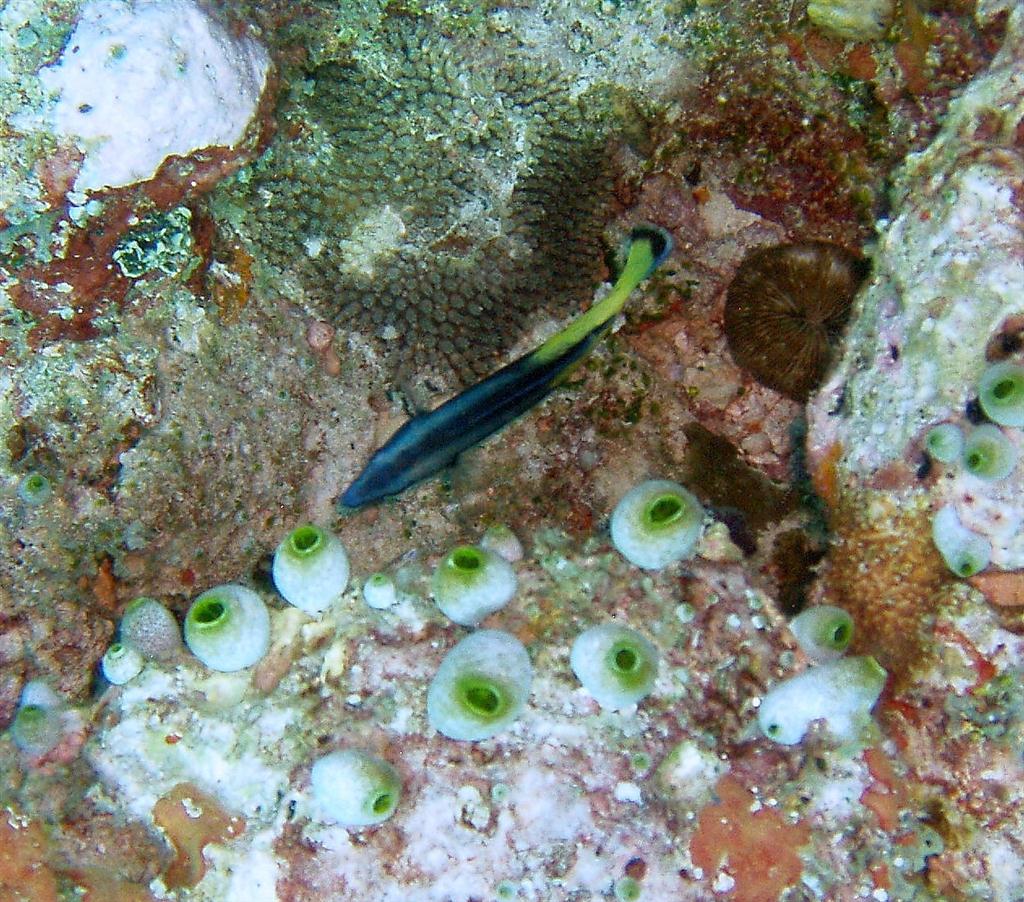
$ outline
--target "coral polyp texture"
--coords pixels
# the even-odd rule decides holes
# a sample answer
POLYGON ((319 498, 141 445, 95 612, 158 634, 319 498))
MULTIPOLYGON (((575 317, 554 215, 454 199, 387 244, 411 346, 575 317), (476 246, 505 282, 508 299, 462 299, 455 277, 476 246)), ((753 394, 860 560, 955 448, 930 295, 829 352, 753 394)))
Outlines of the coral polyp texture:
POLYGON ((485 375, 540 311, 568 311, 589 294, 601 263, 600 230, 607 217, 612 168, 608 150, 608 104, 595 93, 583 96, 553 63, 529 58, 506 36, 490 32, 477 40, 437 34, 429 19, 393 18, 372 46, 358 48, 351 56, 310 69, 283 100, 278 137, 260 161, 217 196, 214 209, 254 248, 266 274, 317 315, 359 335, 389 361, 389 371, 406 379, 428 373, 448 382, 485 375))

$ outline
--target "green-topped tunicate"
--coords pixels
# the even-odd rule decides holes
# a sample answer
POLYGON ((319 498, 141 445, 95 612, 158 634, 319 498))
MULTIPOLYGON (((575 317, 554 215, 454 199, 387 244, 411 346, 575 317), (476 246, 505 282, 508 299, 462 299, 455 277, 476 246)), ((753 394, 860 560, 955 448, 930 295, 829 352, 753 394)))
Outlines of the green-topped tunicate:
POLYGON ((943 463, 952 463, 961 459, 964 442, 963 434, 960 428, 952 423, 942 423, 931 428, 925 436, 925 449, 930 457, 943 463))
POLYGON ((193 603, 186 616, 184 634, 186 643, 195 656, 212 669, 224 672, 236 671, 250 666, 262 658, 268 650, 270 637, 270 621, 266 606, 258 594, 249 588, 236 584, 224 584, 202 593, 193 603))
POLYGON ((272 569, 272 575, 276 588, 285 600, 309 614, 320 614, 341 597, 347 585, 349 576, 349 563, 344 547, 336 536, 316 525, 306 524, 296 528, 284 538, 275 551, 272 569))
POLYGON ((175 617, 168 608, 153 598, 142 596, 132 601, 125 609, 119 627, 119 635, 121 643, 136 649, 147 659, 167 661, 178 655, 182 650, 181 630, 175 617))
POLYGON ((570 665, 583 686, 603 708, 615 710, 627 707, 640 701, 653 690, 658 668, 658 652, 652 643, 639 633, 622 625, 609 623, 593 626, 579 635, 573 644, 570 655, 570 665))
POLYGON ((363 586, 363 597, 368 606, 375 609, 386 609, 395 605, 398 600, 398 594, 394 581, 388 574, 381 572, 376 572, 366 579, 363 586))
POLYGON ((991 545, 987 539, 963 526, 953 505, 946 504, 936 513, 932 521, 932 534, 933 542, 951 571, 960 577, 967 578, 985 569, 990 562, 992 550, 991 545))
POLYGON ((477 546, 466 545, 455 548, 441 560, 434 572, 431 583, 432 594, 440 610, 454 622, 464 626, 474 626, 490 614, 502 608, 511 600, 516 590, 516 576, 509 562, 497 554, 477 546))
POLYGON ((465 740, 483 740, 510 726, 525 705, 530 692, 533 670, 527 653, 522 643, 509 633, 496 630, 480 630, 464 638, 446 655, 429 687, 427 699, 427 720, 436 730, 452 739, 465 740))
POLYGON ((24 684, 19 705, 9 729, 9 735, 16 746, 28 756, 35 757, 45 755, 58 745, 65 731, 63 715, 65 704, 44 682, 34 680, 24 684))
POLYGON ((332 752, 318 759, 312 767, 311 780, 314 800, 325 818, 345 826, 368 826, 381 823, 393 814, 401 798, 402 784, 397 771, 387 762, 365 751, 349 749, 332 752))
POLYGON ((52 487, 49 479, 42 474, 33 472, 28 474, 21 479, 18 486, 18 495, 24 503, 30 506, 38 506, 43 504, 52 496, 52 487))
POLYGON ((704 510, 696 498, 682 486, 668 480, 650 480, 635 487, 624 495, 613 511, 610 528, 612 541, 618 551, 634 565, 647 569, 660 569, 673 562, 691 557, 695 552, 702 528, 704 510))
POLYGON ((1003 479, 1013 471, 1019 459, 1019 451, 999 427, 992 424, 983 424, 972 430, 965 439, 962 454, 963 465, 966 470, 979 478, 995 481, 1003 479))
POLYGON ((101 668, 104 676, 111 684, 122 685, 135 678, 142 670, 145 662, 141 653, 133 647, 120 642, 115 642, 108 648, 101 661, 101 668))
POLYGON ((843 609, 829 605, 818 605, 804 610, 790 621, 790 629, 802 651, 812 660, 819 662, 834 660, 842 656, 851 642, 854 630, 852 617, 843 609))
POLYGON ((764 697, 758 710, 758 722, 763 734, 781 744, 792 745, 800 742, 813 720, 824 720, 830 732, 841 741, 855 740, 870 720, 870 712, 884 687, 887 673, 871 656, 854 656, 814 666, 775 685, 764 697))
POLYGON ((16 746, 28 755, 37 756, 46 754, 56 746, 62 735, 62 728, 59 714, 49 709, 36 705, 22 705, 18 709, 10 728, 10 735, 16 746))
POLYGON ((983 374, 979 383, 979 403, 986 416, 994 422, 1005 426, 1024 427, 1024 366, 1008 361, 1004 361, 990 365, 983 374))

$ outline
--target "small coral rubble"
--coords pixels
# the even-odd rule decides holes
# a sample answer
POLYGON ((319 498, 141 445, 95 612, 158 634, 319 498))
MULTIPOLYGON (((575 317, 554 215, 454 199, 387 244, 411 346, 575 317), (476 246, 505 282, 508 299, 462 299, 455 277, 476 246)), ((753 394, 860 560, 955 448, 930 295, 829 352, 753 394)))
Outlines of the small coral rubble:
POLYGON ((170 890, 194 887, 204 876, 208 866, 204 858, 204 850, 211 843, 228 841, 245 830, 245 819, 227 813, 215 797, 188 783, 179 783, 157 801, 153 809, 153 822, 166 834, 174 849, 175 857, 162 875, 163 884, 170 890))

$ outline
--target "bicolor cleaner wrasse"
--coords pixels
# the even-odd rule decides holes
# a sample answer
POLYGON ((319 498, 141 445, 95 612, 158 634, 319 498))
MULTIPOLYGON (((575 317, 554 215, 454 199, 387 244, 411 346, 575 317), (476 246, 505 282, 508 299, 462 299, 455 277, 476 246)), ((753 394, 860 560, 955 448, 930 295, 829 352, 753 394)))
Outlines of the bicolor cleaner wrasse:
POLYGON ((672 250, 671 235, 659 228, 645 226, 634 229, 629 239, 626 264, 608 295, 535 350, 526 354, 429 412, 416 415, 400 427, 374 455, 340 498, 342 507, 357 508, 397 494, 412 485, 434 475, 455 461, 456 457, 533 407, 564 381, 610 329, 613 318, 619 313, 632 291, 664 262, 672 250))

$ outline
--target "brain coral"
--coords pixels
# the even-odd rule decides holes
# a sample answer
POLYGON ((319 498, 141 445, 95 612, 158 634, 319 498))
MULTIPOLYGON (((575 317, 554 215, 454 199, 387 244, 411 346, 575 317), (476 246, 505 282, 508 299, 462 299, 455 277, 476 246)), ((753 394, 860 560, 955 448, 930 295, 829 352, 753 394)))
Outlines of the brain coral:
POLYGON ((363 335, 377 350, 398 382, 429 375, 442 381, 468 381, 493 369, 497 355, 519 337, 537 309, 567 310, 591 292, 602 259, 598 241, 611 188, 606 105, 595 97, 574 98, 569 79, 542 62, 525 59, 511 37, 486 33, 473 39, 432 33, 427 19, 389 19, 374 42, 358 45, 346 60, 324 63, 296 77, 281 102, 278 136, 259 162, 220 193, 212 208, 253 251, 272 287, 301 302, 310 313, 363 335))

